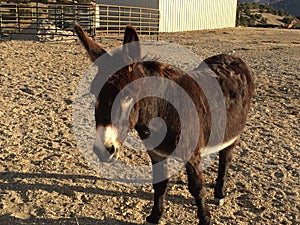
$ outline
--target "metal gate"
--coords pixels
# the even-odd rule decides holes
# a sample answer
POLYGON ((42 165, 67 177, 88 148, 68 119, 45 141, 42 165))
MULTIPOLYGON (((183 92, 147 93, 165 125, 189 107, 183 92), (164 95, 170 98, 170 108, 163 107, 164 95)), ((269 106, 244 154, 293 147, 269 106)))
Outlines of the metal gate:
POLYGON ((159 9, 147 8, 138 7, 124 6, 110 5, 98 4, 96 7, 96 32, 102 34, 111 34, 113 33, 118 34, 123 33, 125 26, 129 24, 133 25, 136 29, 139 34, 152 35, 157 35, 159 31, 159 20, 160 16, 159 13, 159 9))
POLYGON ((95 38, 97 34, 119 34, 123 33, 125 26, 131 24, 136 27, 137 31, 141 34, 150 35, 157 35, 159 30, 159 19, 160 17, 158 9, 124 6, 97 4, 93 3, 87 4, 78 4, 73 1, 73 3, 48 3, 46 4, 38 2, 31 3, 1 3, 0 8, 0 39, 10 39, 17 35, 29 35, 37 37, 38 40, 43 40, 47 38, 54 39, 60 36, 74 36, 73 26, 75 22, 81 24, 90 36, 95 38))
POLYGON ((46 35, 57 36, 74 36, 73 27, 74 23, 77 22, 81 24, 91 37, 95 36, 95 4, 83 4, 69 3, 65 4, 55 3, 49 3, 45 4, 40 2, 32 3, 25 3, 27 4, 17 3, 1 3, 0 8, 0 39, 11 38, 13 34, 32 35, 38 35, 42 37, 46 35))

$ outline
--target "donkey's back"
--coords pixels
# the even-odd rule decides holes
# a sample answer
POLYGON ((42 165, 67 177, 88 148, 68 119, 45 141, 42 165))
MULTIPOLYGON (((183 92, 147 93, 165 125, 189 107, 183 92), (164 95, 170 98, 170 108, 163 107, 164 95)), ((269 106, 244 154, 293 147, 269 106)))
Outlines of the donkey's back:
POLYGON ((253 73, 246 63, 238 57, 231 55, 223 54, 213 56, 204 60, 204 62, 214 73, 218 81, 223 93, 225 99, 226 109, 226 130, 224 140, 226 141, 239 135, 240 135, 245 125, 247 116, 250 106, 251 98, 253 94, 254 90, 254 86, 253 73))

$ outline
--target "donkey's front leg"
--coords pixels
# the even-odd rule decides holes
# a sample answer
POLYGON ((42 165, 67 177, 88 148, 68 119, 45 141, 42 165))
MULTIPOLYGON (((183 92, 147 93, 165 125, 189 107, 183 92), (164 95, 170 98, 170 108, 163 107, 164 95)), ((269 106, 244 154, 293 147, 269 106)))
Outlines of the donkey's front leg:
POLYGON ((216 200, 218 205, 222 206, 224 204, 225 194, 225 184, 228 170, 232 157, 232 151, 236 145, 238 141, 237 141, 230 146, 224 149, 219 152, 219 159, 218 176, 216 180, 216 185, 214 189, 214 196, 216 200))
POLYGON ((209 225, 211 220, 211 218, 209 210, 206 204, 206 195, 205 191, 204 182, 203 172, 199 166, 200 165, 197 165, 193 166, 189 161, 186 165, 186 167, 188 178, 188 187, 190 192, 194 198, 198 208, 197 215, 199 219, 200 220, 199 225, 209 225))
POLYGON ((154 199, 154 205, 152 209, 151 213, 146 219, 148 223, 157 224, 158 224, 159 221, 163 213, 164 205, 164 200, 167 187, 168 180, 167 175, 167 169, 165 159, 164 157, 161 157, 151 152, 149 154, 151 158, 152 165, 153 171, 153 177, 154 199))

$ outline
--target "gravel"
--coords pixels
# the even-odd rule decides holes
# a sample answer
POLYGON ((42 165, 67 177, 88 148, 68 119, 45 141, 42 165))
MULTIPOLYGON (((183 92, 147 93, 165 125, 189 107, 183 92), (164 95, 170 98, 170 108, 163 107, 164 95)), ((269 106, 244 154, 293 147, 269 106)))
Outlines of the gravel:
MULTIPOLYGON (((1 95, 0 116, 0 224, 10 225, 39 224, 93 225, 98 224, 143 224, 152 206, 152 189, 149 184, 139 185, 131 185, 112 181, 104 176, 85 160, 75 138, 72 119, 72 108, 77 87, 90 62, 83 48, 78 42, 66 43, 45 43, 30 41, 0 41, 0 91, 1 95)), ((170 43, 174 46, 183 46, 198 55, 200 59, 221 53, 233 54, 245 59, 254 71, 256 87, 246 128, 234 153, 234 159, 229 172, 227 189, 228 195, 223 206, 219 207, 213 203, 213 186, 217 173, 217 166, 216 162, 205 171, 207 184, 208 202, 213 218, 213 224, 285 224, 292 225, 300 223, 299 169, 300 155, 299 97, 300 75, 300 30, 235 28, 159 35, 160 46, 170 43)), ((187 179, 182 169, 171 181, 166 201, 165 213, 160 224, 198 224, 195 204, 187 188, 187 179)), ((143 147, 137 141, 134 146, 134 150, 124 147, 123 162, 149 166, 149 160, 144 152, 136 150, 143 147)), ((175 65, 186 68, 192 65, 185 54, 182 58, 172 59, 175 65)), ((103 39, 104 48, 111 48, 122 44, 118 39, 103 39)), ((164 52, 166 58, 172 55, 164 52)))

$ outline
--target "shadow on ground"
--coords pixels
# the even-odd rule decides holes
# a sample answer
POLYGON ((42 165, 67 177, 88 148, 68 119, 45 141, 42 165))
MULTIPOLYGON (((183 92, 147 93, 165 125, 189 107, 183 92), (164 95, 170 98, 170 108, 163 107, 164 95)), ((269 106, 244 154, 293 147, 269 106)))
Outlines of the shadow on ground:
POLYGON ((139 225, 135 223, 130 223, 114 219, 99 220, 91 218, 72 218, 52 219, 40 219, 34 218, 24 219, 26 220, 16 218, 8 215, 3 215, 5 216, 0 216, 0 224, 7 225, 102 225, 106 224, 113 225, 139 225))
MULTIPOLYGON (((2 193, 9 191, 15 191, 17 192, 26 199, 26 194, 29 190, 34 191, 43 190, 49 192, 55 191, 61 195, 65 195, 75 199, 76 192, 79 192, 89 194, 95 194, 101 196, 116 197, 120 196, 130 198, 136 198, 146 200, 152 205, 153 194, 142 190, 136 189, 132 192, 124 192, 116 190, 106 190, 95 185, 96 181, 109 181, 106 179, 94 176, 86 175, 63 174, 47 173, 31 173, 9 172, 0 172, 0 189, 2 193), (95 184, 93 187, 85 187, 80 185, 80 180, 89 180, 95 184), (49 184, 49 180, 54 180, 55 182, 49 184), (57 180, 63 181, 57 184, 57 180), (63 183, 66 179, 67 183, 63 183)), ((51 219, 31 217, 27 219, 23 219, 17 218, 9 214, 2 214, 0 217, 0 225, 52 225, 95 225, 99 224, 120 225, 138 225, 135 223, 130 223, 111 218, 106 218, 105 220, 101 220, 93 218, 71 218, 51 219)), ((166 199, 176 204, 194 204, 192 198, 186 198, 182 196, 168 194, 166 199)), ((186 185, 183 182, 176 185, 186 185)))
MULTIPOLYGON (((11 190, 20 192, 25 194, 28 190, 44 190, 48 192, 52 192, 54 191, 60 194, 68 196, 73 197, 75 192, 79 192, 89 194, 96 194, 104 196, 121 196, 126 197, 137 198, 145 200, 152 201, 152 193, 137 190, 133 193, 126 193, 119 191, 106 190, 99 187, 84 187, 76 184, 80 179, 89 180, 95 182, 99 180, 102 181, 109 181, 108 179, 96 177, 97 176, 81 175, 66 174, 44 173, 30 173, 8 172, 0 172, 0 190, 5 191, 11 190), (66 184, 47 184, 43 182, 44 179, 67 180, 71 180, 74 185, 66 184), (24 183, 19 181, 20 177, 22 179, 36 179, 31 183, 24 183)), ((167 194, 166 199, 176 204, 189 204, 193 203, 193 198, 187 199, 182 196, 167 194)), ((183 183, 178 183, 170 182, 169 186, 174 185, 187 185, 183 183)))

